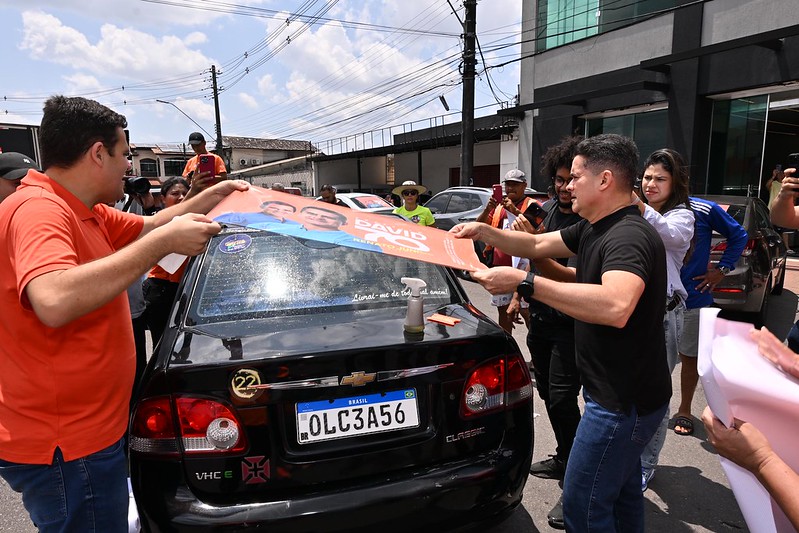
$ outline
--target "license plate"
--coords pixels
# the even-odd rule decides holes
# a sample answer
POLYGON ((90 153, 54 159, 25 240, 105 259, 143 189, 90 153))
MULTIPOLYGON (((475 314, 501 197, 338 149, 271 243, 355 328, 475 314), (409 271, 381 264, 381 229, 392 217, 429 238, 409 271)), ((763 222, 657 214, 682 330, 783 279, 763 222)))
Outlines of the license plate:
POLYGON ((297 420, 298 442, 303 444, 418 427, 419 423, 416 389, 408 389, 397 391, 365 395, 326 401, 297 403, 297 420))

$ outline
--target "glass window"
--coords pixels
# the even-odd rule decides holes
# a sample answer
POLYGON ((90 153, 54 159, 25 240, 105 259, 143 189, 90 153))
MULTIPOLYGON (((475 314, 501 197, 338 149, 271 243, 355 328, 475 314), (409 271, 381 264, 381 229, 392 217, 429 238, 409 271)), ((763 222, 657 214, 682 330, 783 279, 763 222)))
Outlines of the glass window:
POLYGON ((365 195, 352 197, 349 199, 355 204, 362 209, 383 208, 393 208, 394 206, 388 203, 383 199, 379 197, 372 195, 365 195))
POLYGON ((140 166, 141 176, 146 177, 158 177, 158 168, 156 160, 147 158, 140 160, 140 166))
POLYGON ((731 194, 747 196, 750 190, 757 192, 759 183, 768 109, 768 94, 738 99, 714 101, 708 170, 707 194, 731 194))
POLYGON ((164 159, 164 170, 165 176, 181 176, 186 162, 182 159, 164 159))
POLYGON ((424 205, 434 213, 446 213, 447 206, 450 200, 451 194, 447 193, 444 193, 437 195, 424 205))
POLYGON ((637 22, 643 17, 657 12, 675 7, 678 0, 638 0, 620 2, 619 0, 538 0, 536 50, 542 51, 567 44, 584 38, 637 22))
POLYGON ((586 123, 586 136, 590 137, 604 133, 613 133, 630 137, 635 141, 638 147, 642 163, 650 153, 665 146, 668 114, 668 109, 620 116, 589 119, 586 123))
POLYGON ((190 305, 189 320, 192 325, 198 325, 244 319, 307 314, 328 315, 341 311, 356 311, 360 309, 406 306, 409 293, 401 282, 401 277, 415 277, 426 281, 427 287, 423 291, 426 304, 444 305, 452 302, 455 294, 442 267, 435 265, 383 254, 263 232, 229 233, 214 238, 209 246, 190 305), (230 236, 242 237, 234 253, 230 253, 230 236))
POLYGON ((461 192, 453 192, 451 199, 447 208, 447 213, 457 213, 477 209, 482 207, 482 203, 477 195, 471 193, 461 192))

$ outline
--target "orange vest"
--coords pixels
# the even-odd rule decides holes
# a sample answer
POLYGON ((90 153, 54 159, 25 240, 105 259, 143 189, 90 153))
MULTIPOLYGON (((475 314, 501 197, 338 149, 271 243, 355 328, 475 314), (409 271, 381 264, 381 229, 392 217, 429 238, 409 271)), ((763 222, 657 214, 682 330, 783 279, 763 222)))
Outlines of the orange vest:
MULTIPOLYGON (((504 215, 505 209, 502 205, 497 205, 492 214, 490 224, 492 227, 499 228, 504 215)), ((524 213, 535 200, 529 197, 525 197, 522 202, 519 208, 520 212, 524 213)), ((487 244, 484 249, 483 252, 484 257, 493 250, 493 246, 487 244)))

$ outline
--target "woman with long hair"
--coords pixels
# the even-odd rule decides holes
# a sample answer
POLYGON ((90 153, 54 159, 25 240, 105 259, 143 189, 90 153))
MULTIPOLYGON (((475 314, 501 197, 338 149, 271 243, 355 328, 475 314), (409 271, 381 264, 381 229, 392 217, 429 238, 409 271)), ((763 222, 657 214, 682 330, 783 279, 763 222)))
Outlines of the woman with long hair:
MULTIPOLYGON (((665 246, 668 276, 664 324, 667 358, 670 373, 678 362, 678 341, 681 333, 687 293, 681 281, 680 271, 690 250, 694 233, 695 217, 689 202, 689 176, 687 166, 679 152, 665 148, 654 151, 645 161, 640 193, 643 197, 643 202, 638 194, 633 193, 633 203, 638 204, 645 219, 657 230, 665 246)), ((668 428, 669 412, 641 455, 642 473, 642 491, 646 489, 655 471, 668 428)))

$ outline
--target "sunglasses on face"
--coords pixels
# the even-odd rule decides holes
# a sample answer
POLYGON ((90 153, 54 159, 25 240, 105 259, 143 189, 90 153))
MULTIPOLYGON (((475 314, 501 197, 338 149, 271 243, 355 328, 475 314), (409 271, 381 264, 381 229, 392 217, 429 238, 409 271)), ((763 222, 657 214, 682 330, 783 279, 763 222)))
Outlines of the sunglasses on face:
POLYGON ((419 193, 417 191, 413 190, 406 190, 402 192, 403 197, 404 196, 415 196, 419 193))

